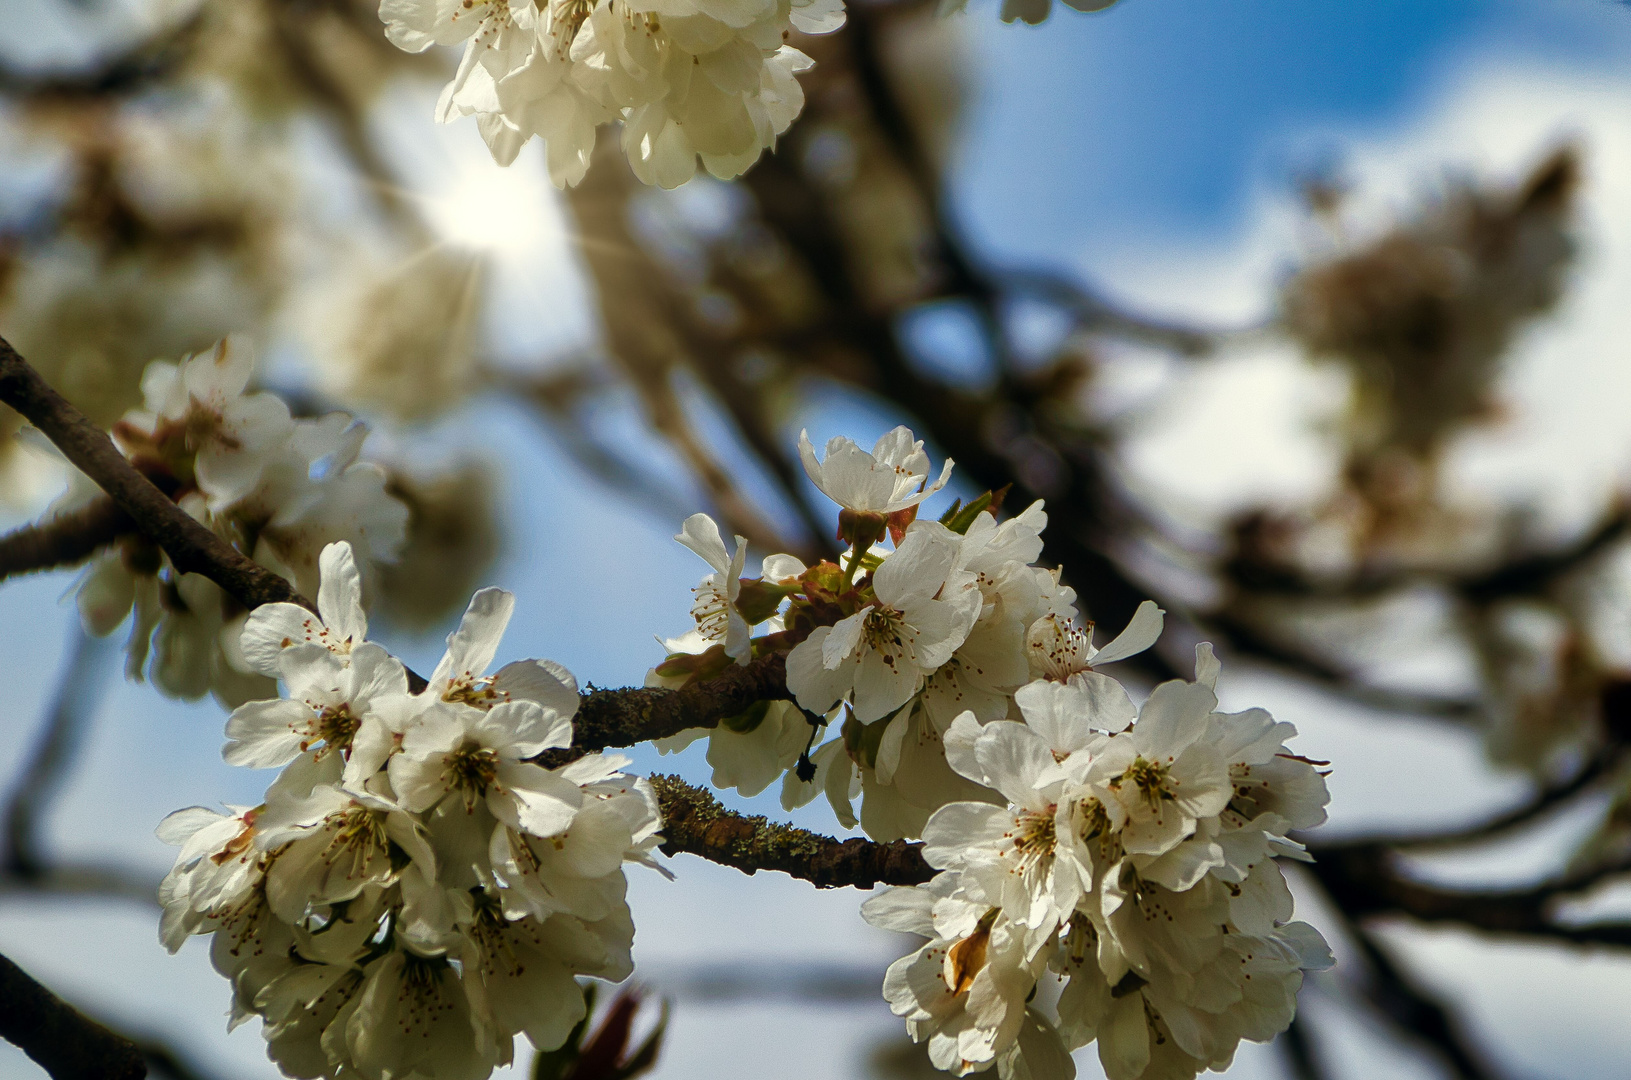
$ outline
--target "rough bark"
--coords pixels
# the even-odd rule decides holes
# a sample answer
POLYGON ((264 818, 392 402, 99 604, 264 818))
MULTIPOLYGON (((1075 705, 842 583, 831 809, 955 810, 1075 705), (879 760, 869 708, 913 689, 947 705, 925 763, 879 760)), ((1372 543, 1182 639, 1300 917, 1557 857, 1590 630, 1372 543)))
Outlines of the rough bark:
POLYGON ((839 840, 758 817, 748 817, 728 811, 708 792, 667 774, 650 777, 663 814, 665 841, 661 848, 666 854, 689 853, 754 875, 758 870, 776 870, 825 888, 850 886, 867 890, 876 884, 913 885, 928 881, 936 872, 922 859, 921 844, 902 841, 879 843, 861 839, 839 840))

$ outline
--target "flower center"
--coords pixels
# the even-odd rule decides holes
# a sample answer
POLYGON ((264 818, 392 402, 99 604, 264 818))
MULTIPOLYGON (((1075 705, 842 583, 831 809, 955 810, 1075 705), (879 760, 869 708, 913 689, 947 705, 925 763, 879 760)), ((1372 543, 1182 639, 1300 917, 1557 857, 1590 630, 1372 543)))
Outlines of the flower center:
POLYGON ((727 596, 711 576, 693 590, 695 600, 691 612, 703 637, 711 641, 725 641, 729 619, 729 604, 727 596))
POLYGON ((353 715, 347 702, 336 706, 323 707, 307 729, 309 737, 301 741, 300 748, 303 752, 316 742, 321 741, 323 745, 315 751, 314 758, 320 760, 329 752, 337 749, 348 755, 355 735, 361 725, 360 719, 353 715))
POLYGON ((324 826, 332 835, 323 855, 325 861, 332 866, 348 859, 351 865, 347 876, 353 880, 373 876, 373 860, 382 857, 389 858, 390 843, 382 816, 364 806, 353 804, 350 808, 329 815, 324 826))
POLYGON ((894 668, 907 651, 907 639, 910 633, 904 622, 902 613, 893 609, 879 607, 869 613, 864 621, 862 637, 865 644, 880 655, 886 665, 894 668))
POLYGON ((477 677, 467 674, 452 678, 443 694, 443 700, 452 703, 461 703, 484 709, 490 709, 494 704, 509 700, 509 694, 494 688, 492 677, 477 677))
POLYGON ((450 788, 461 792, 468 812, 472 810, 477 801, 485 797, 490 786, 494 785, 499 765, 498 753, 491 748, 468 744, 449 756, 447 766, 450 788))
POLYGON ((254 819, 257 815, 255 811, 250 811, 242 817, 243 826, 240 832, 219 851, 210 856, 212 862, 220 866, 240 856, 251 849, 255 833, 254 819))
POLYGON ((1112 785, 1118 787, 1123 783, 1130 783, 1137 787, 1141 796, 1152 811, 1158 810, 1161 801, 1173 798, 1167 787, 1169 766, 1146 760, 1140 755, 1112 785))
POLYGON ((1021 811, 1017 816, 1017 823, 1013 838, 1015 850, 1025 862, 1033 862, 1050 856, 1054 853, 1057 841, 1055 812, 1051 808, 1047 811, 1021 811))

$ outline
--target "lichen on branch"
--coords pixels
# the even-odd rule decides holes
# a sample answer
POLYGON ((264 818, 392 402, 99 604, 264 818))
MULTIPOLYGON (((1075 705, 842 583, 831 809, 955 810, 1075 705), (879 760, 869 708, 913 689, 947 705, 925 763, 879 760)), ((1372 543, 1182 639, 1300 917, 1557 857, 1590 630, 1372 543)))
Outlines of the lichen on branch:
POLYGON ((663 815, 665 840, 660 849, 667 854, 689 853, 754 875, 758 870, 778 870, 822 888, 851 887, 867 889, 877 884, 912 885, 927 882, 935 873, 922 858, 922 844, 899 841, 880 843, 856 838, 844 841, 769 820, 761 816, 743 816, 727 810, 710 793, 670 775, 653 775, 650 779, 663 815))

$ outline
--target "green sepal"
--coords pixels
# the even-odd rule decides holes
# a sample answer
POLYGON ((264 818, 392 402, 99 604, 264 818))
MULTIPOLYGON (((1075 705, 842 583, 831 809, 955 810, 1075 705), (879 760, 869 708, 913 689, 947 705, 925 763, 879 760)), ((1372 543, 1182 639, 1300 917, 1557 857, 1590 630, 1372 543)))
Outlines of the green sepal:
POLYGON ((689 681, 707 680, 723 672, 731 661, 724 651, 723 645, 716 644, 701 654, 678 653, 670 655, 655 668, 655 673, 662 678, 676 678, 685 677, 689 681))
POLYGON ((753 702, 744 712, 723 719, 719 722, 720 726, 739 734, 748 734, 755 730, 764 721, 771 703, 767 700, 753 702))
POLYGON ((800 584, 780 585, 755 578, 745 578, 740 580, 740 589, 735 605, 738 611, 750 626, 763 622, 775 614, 784 599, 800 590, 800 584))
POLYGON ((577 1062, 582 1052, 581 1044, 594 1010, 596 995, 596 985, 590 982, 581 985, 585 1004, 585 1015, 572 1030, 563 1044, 555 1050, 540 1050, 535 1055, 532 1071, 532 1080, 562 1080, 577 1062))
POLYGON ((988 510, 995 514, 1012 485, 1006 485, 995 491, 988 491, 961 508, 956 504, 940 519, 951 531, 961 535, 965 534, 980 514, 988 510))
POLYGON ((846 718, 842 731, 846 750, 852 760, 869 768, 874 768, 883 736, 894 714, 868 724, 861 724, 851 712, 846 718))

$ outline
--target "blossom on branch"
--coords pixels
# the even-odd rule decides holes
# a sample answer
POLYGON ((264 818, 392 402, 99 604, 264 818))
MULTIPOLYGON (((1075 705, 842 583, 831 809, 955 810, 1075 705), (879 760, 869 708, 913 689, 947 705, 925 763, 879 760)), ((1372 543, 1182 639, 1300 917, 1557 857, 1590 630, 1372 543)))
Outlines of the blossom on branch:
POLYGON ((134 678, 146 673, 162 691, 189 699, 212 693, 230 707, 269 695, 283 645, 323 641, 339 653, 366 634, 362 585, 374 562, 391 560, 404 541, 408 510, 387 492, 384 471, 358 459, 368 429, 346 414, 294 420, 283 402, 268 392, 248 392, 255 361, 247 345, 230 340, 178 363, 153 361, 143 378, 144 404, 114 427, 114 438, 134 464, 168 492, 183 509, 245 555, 290 580, 298 591, 319 596, 322 621, 292 604, 275 605, 256 616, 256 633, 241 634, 251 614, 202 575, 178 573, 152 541, 138 535, 123 538, 94 560, 81 581, 77 600, 88 630, 105 635, 131 617, 127 670, 134 678), (338 540, 347 543, 347 568, 320 566, 325 548, 338 540))
POLYGON ((528 759, 570 743, 578 696, 572 674, 550 661, 520 660, 487 675, 514 604, 510 593, 479 591, 424 691, 410 695, 404 665, 366 637, 356 562, 343 542, 322 552, 321 618, 299 607, 271 605, 248 623, 245 650, 261 670, 282 677, 288 697, 247 703, 228 720, 227 760, 257 766, 285 766, 260 805, 223 815, 196 807, 166 818, 159 836, 183 848, 162 889, 162 940, 173 952, 191 935, 211 935, 214 965, 233 983, 233 1023, 260 1016, 270 1055, 289 1076, 479 1080, 514 1059, 513 1037, 523 1035, 542 1051, 561 1046, 585 1014, 579 976, 621 980, 630 973, 633 926, 625 898, 624 862, 648 864, 660 839, 656 800, 647 782, 622 774, 625 759, 592 754, 552 770, 528 759))

